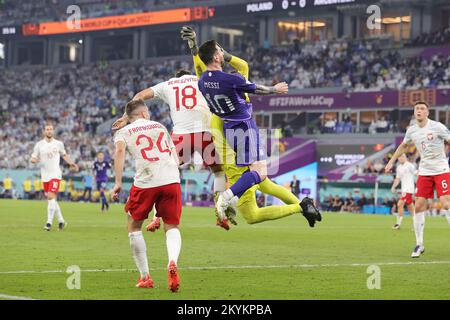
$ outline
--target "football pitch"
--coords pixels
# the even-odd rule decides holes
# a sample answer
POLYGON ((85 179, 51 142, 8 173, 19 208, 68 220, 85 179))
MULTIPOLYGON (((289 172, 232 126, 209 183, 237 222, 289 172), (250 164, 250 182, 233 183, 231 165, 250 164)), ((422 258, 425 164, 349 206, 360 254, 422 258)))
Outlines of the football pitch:
POLYGON ((415 244, 411 217, 404 218, 401 231, 392 231, 393 217, 374 215, 342 214, 324 214, 324 219, 313 229, 308 227, 305 219, 299 215, 255 225, 248 225, 242 218, 238 218, 239 225, 227 232, 216 226, 212 209, 184 207, 181 224, 183 243, 179 264, 181 281, 180 292, 173 294, 167 288, 165 236, 161 229, 154 233, 145 232, 151 275, 156 284, 154 289, 139 289, 134 287, 138 277, 131 255, 122 205, 113 205, 108 213, 102 214, 98 204, 59 202, 68 225, 67 230, 46 232, 43 228, 46 218, 46 202, 0 200, 0 299, 22 298, 43 299, 188 299, 276 299, 450 299, 450 227, 444 218, 427 218, 425 232, 425 254, 415 261, 409 256, 415 244), (80 289, 68 289, 67 282, 72 275, 66 272, 70 266, 80 267, 80 289))

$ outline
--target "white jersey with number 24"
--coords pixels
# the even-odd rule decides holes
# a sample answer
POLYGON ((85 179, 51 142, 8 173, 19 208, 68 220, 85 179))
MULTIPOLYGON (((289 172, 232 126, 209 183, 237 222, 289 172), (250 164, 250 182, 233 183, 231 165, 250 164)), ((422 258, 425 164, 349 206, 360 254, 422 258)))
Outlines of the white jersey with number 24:
POLYGON ((178 160, 174 144, 166 128, 161 124, 157 122, 144 119, 138 119, 116 132, 114 139, 114 143, 121 141, 125 143, 127 149, 135 162, 136 173, 134 179, 134 185, 139 188, 152 188, 180 182, 180 178, 178 166, 178 160))

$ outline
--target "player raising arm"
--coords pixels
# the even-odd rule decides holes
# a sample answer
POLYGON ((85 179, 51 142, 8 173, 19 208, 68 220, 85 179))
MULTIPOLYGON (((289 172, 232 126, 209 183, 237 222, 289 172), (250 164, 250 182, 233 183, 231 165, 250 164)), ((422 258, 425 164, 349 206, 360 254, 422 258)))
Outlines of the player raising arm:
POLYGON ((449 188, 450 178, 450 171, 445 152, 444 143, 450 141, 450 131, 442 123, 434 121, 428 118, 429 114, 429 107, 427 103, 419 101, 414 104, 414 115, 417 123, 408 128, 403 141, 399 146, 385 168, 386 173, 391 171, 396 160, 407 151, 409 144, 414 143, 420 154, 421 159, 419 166, 416 192, 415 211, 413 219, 416 239, 416 245, 410 257, 417 258, 425 251, 423 236, 424 236, 425 216, 425 212, 427 209, 427 199, 434 199, 434 190, 436 190, 446 216, 450 224, 450 192, 449 188))
POLYGON ((48 201, 47 214, 48 220, 43 230, 50 231, 51 229, 55 213, 58 221, 58 229, 63 230, 66 225, 59 205, 57 201, 57 196, 59 189, 59 185, 62 177, 62 173, 60 167, 60 157, 61 157, 76 171, 78 171, 78 167, 69 157, 65 150, 63 142, 54 139, 54 128, 52 124, 49 123, 44 126, 44 139, 40 140, 35 146, 31 158, 31 163, 40 163, 41 171, 41 177, 44 187, 44 192, 48 201))
POLYGON ((166 128, 161 124, 151 120, 148 109, 143 100, 138 100, 127 103, 126 111, 130 124, 116 132, 114 140, 115 146, 115 157, 114 161, 115 175, 115 185, 113 189, 113 198, 117 199, 122 187, 122 180, 125 158, 125 151, 128 150, 135 163, 136 172, 131 190, 124 210, 128 216, 128 232, 134 260, 140 273, 140 277, 136 286, 143 288, 153 288, 153 281, 150 276, 146 251, 146 244, 141 230, 143 221, 147 218, 154 205, 157 211, 157 216, 161 217, 164 223, 168 256, 168 285, 170 290, 174 292, 178 290, 179 284, 179 278, 177 268, 177 262, 181 247, 181 235, 178 227, 181 215, 181 200, 180 177, 178 166, 178 159, 175 147, 166 128))
MULTIPOLYGON (((302 213, 308 221, 309 225, 313 227, 316 221, 321 221, 321 215, 314 206, 312 199, 306 197, 301 201, 289 191, 266 178, 260 183, 250 188, 238 199, 234 197, 232 203, 239 211, 248 223, 252 224, 270 220, 279 219, 293 214, 302 213), (257 207, 255 192, 259 189, 263 193, 273 195, 288 204, 284 206, 273 206, 262 208, 257 207)), ((230 184, 234 184, 245 172, 249 170, 248 166, 236 166, 235 159, 235 153, 228 145, 223 130, 224 121, 214 114, 211 117, 211 132, 213 136, 216 149, 225 170, 226 175, 230 184)), ((193 58, 197 77, 199 77, 206 71, 206 66, 199 57, 195 37, 196 39, 195 31, 190 27, 184 26, 181 31, 181 37, 188 42, 193 58)), ((224 60, 232 67, 243 77, 247 80, 249 73, 248 64, 243 60, 224 51, 224 60)), ((247 93, 243 93, 242 97, 249 104, 250 100, 247 93)))
MULTIPOLYGON (((148 100, 156 98, 160 99, 169 105, 172 120, 174 125, 171 137, 176 147, 178 156, 180 160, 180 164, 189 163, 194 153, 197 152, 201 154, 205 166, 209 167, 214 176, 214 196, 215 201, 226 188, 226 179, 222 167, 216 160, 216 154, 214 145, 210 131, 210 121, 211 115, 205 99, 199 90, 198 85, 198 79, 195 75, 191 75, 189 71, 181 70, 176 73, 175 77, 139 92, 134 96, 133 100, 148 100)), ((117 129, 126 124, 127 120, 125 115, 113 124, 113 129, 117 129)), ((160 222, 160 218, 155 218, 149 226, 148 230, 153 231, 159 227, 160 222)), ((218 225, 228 230, 229 228, 227 221, 218 221, 218 225)))

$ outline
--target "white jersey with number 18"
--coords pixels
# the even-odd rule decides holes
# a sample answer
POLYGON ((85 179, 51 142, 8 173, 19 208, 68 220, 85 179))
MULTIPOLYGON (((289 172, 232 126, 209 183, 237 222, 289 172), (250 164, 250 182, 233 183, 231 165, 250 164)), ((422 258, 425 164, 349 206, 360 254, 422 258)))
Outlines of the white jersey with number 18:
POLYGON ((201 132, 210 132, 210 124, 211 114, 206 101, 198 87, 198 78, 193 75, 185 75, 178 78, 174 78, 151 87, 154 93, 155 97, 160 99, 169 105, 172 119, 174 125, 173 129, 173 133, 178 134, 183 134, 201 132))
POLYGON ((450 171, 448 162, 446 157, 445 146, 444 142, 450 139, 450 132, 446 126, 439 122, 428 119, 426 125, 422 128, 415 124, 409 127, 407 131, 403 142, 407 144, 413 142, 418 150, 420 154, 419 175, 425 176, 438 175, 450 171))
POLYGON ((126 148, 135 162, 136 173, 134 179, 134 185, 139 188, 152 188, 175 183, 180 183, 180 178, 178 166, 177 156, 173 142, 166 128, 161 124, 157 122, 144 119, 138 119, 116 132, 114 139, 114 143, 121 141, 125 143, 126 148))

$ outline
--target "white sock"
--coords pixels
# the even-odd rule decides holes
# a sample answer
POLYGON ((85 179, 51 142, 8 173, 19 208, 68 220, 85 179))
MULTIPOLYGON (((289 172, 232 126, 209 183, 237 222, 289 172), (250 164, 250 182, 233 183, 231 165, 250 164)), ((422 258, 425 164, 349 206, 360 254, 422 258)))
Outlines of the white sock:
POLYGON ((174 261, 176 265, 177 263, 181 248, 181 236, 180 232, 178 228, 172 228, 166 232, 166 242, 169 264, 171 260, 172 261, 174 261))
POLYGON ((403 218, 403 216, 397 215, 397 224, 400 225, 401 225, 403 218))
POLYGON ((64 218, 63 218, 61 210, 58 202, 55 200, 56 207, 55 208, 55 214, 57 219, 59 223, 64 223, 64 218))
POLYGON ((153 209, 153 220, 157 219, 156 213, 157 214, 156 206, 154 206, 153 209))
POLYGON ((436 209, 432 209, 432 215, 435 216, 437 215, 437 210, 436 209))
POLYGON ((425 212, 419 212, 421 213, 416 213, 413 218, 414 229, 416 238, 416 245, 420 245, 423 246, 423 239, 425 220, 425 212))
POLYGON ((52 200, 48 200, 48 205, 47 209, 48 217, 47 223, 50 224, 54 223, 53 222, 54 216, 56 209, 56 200, 54 199, 50 199, 52 200))
POLYGON ((145 278, 149 274, 149 270, 146 249, 146 244, 143 236, 142 231, 138 231, 129 233, 130 245, 132 250, 133 258, 138 269, 140 273, 141 279, 145 278))
POLYGON ((214 186, 213 188, 214 192, 224 192, 226 189, 226 177, 224 172, 222 171, 218 172, 214 172, 214 186))
POLYGON ((234 196, 234 195, 231 189, 228 189, 222 193, 222 195, 225 201, 230 201, 234 196))
POLYGON ((446 209, 448 210, 442 209, 444 210, 441 210, 446 217, 449 224, 450 224, 450 210, 446 209))

